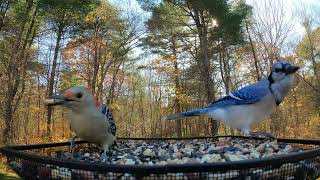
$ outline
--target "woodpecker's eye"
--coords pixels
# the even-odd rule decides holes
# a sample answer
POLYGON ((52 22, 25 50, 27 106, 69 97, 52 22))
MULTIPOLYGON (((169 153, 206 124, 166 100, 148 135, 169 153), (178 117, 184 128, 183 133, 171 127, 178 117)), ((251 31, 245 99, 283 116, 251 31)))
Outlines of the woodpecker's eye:
POLYGON ((78 93, 77 92, 76 97, 80 99, 83 95, 82 93, 78 93))

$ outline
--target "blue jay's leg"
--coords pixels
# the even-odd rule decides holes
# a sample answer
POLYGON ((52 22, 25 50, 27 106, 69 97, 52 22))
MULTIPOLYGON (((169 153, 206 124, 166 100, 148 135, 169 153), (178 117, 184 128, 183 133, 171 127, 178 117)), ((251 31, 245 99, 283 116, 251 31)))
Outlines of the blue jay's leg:
POLYGON ((70 145, 70 149, 69 150, 71 153, 72 157, 74 157, 74 149, 75 139, 79 136, 76 135, 74 135, 69 138, 70 145))
POLYGON ((271 141, 276 140, 276 137, 269 133, 265 132, 250 132, 250 137, 257 138, 264 138, 265 140, 269 140, 271 141))
POLYGON ((264 138, 266 140, 274 140, 276 139, 272 134, 264 132, 250 132, 249 128, 241 128, 240 131, 244 133, 246 136, 250 136, 252 138, 264 138))
POLYGON ((246 136, 250 136, 250 129, 248 128, 241 128, 240 131, 244 133, 246 136))

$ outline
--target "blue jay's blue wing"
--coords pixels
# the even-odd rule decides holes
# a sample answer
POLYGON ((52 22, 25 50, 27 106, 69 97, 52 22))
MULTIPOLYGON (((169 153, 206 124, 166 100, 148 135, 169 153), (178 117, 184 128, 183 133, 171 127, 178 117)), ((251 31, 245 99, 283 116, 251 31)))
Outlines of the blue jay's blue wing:
POLYGON ((259 101, 264 97, 270 92, 269 87, 269 81, 265 79, 258 82, 254 84, 252 84, 241 89, 233 92, 226 96, 212 103, 207 107, 180 113, 170 115, 163 118, 165 120, 173 120, 185 117, 197 116, 202 115, 214 110, 216 108, 231 106, 236 105, 242 105, 253 104, 259 101))
POLYGON ((253 84, 236 91, 235 91, 224 97, 210 104, 208 107, 220 107, 234 105, 241 105, 252 104, 257 102, 262 99, 262 98, 268 94, 268 89, 262 86, 258 86, 257 84, 253 84))
POLYGON ((110 125, 110 131, 114 136, 116 133, 116 127, 113 117, 112 113, 107 106, 103 104, 102 106, 101 104, 101 109, 100 109, 101 111, 106 117, 110 125))

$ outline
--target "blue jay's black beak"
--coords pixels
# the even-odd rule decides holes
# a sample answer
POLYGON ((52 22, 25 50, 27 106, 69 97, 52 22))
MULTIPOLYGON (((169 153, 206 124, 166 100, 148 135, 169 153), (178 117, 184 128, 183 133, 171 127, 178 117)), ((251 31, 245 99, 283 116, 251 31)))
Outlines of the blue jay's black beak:
POLYGON ((300 67, 296 66, 291 65, 293 66, 288 66, 286 69, 286 74, 291 74, 296 72, 300 67))
POLYGON ((46 99, 45 100, 46 105, 49 106, 62 105, 67 102, 69 101, 73 101, 72 100, 65 96, 61 95, 53 95, 55 96, 50 96, 46 99))

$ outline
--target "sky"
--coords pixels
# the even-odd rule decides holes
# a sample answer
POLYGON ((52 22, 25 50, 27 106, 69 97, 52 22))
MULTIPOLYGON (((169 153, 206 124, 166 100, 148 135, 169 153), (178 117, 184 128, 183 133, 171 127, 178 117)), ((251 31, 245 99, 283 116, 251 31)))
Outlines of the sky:
MULTIPOLYGON (((288 17, 286 18, 291 19, 296 13, 296 9, 302 6, 304 6, 305 7, 307 11, 309 11, 313 8, 319 7, 317 8, 320 9, 320 0, 280 0, 278 1, 282 1, 285 8, 286 8, 285 17, 288 17)), ((299 34, 297 35, 301 37, 304 33, 304 29, 299 22, 297 18, 293 18, 293 21, 295 25, 293 30, 299 34)), ((255 9, 257 9, 255 6, 260 3, 254 3, 257 2, 261 1, 259 0, 246 0, 246 1, 248 4, 253 6, 254 12, 255 14, 255 9)), ((320 13, 320 11, 318 11, 319 13, 320 13)), ((276 1, 278 0, 274 0, 276 1)), ((318 15, 320 16, 320 14, 318 15)))
MULTIPOLYGON (((319 22, 320 20, 320 0, 269 0, 272 1, 276 1, 274 2, 280 1, 282 2, 285 9, 286 10, 284 16, 286 20, 293 23, 293 27, 290 38, 288 38, 287 42, 288 46, 292 46, 289 44, 295 44, 302 39, 303 35, 304 35, 305 31, 301 24, 300 25, 299 20, 296 16, 297 10, 296 12, 297 7, 302 7, 303 5, 308 12, 312 9, 319 9, 318 14, 319 12, 319 22)), ((111 3, 119 7, 123 12, 128 11, 135 12, 142 15, 144 20, 147 20, 150 14, 147 13, 141 9, 137 0, 110 0, 111 3)), ((261 0, 246 0, 246 3, 253 6, 253 11, 255 14, 258 8, 259 7, 255 7, 260 5, 261 0)), ((138 55, 142 52, 141 49, 137 49, 134 54, 138 55)))
MULTIPOLYGON (((277 1, 282 1, 286 9, 285 16, 289 19, 291 20, 292 16, 296 13, 296 8, 298 7, 305 6, 306 9, 309 10, 313 8, 317 8, 317 6, 319 10, 320 8, 320 0, 279 0, 277 1)), ((149 14, 148 14, 140 8, 139 3, 135 0, 111 0, 109 1, 123 10, 125 11, 127 10, 123 8, 129 7, 136 12, 140 14, 144 14, 145 19, 147 19, 149 14)), ((297 18, 293 19, 295 25, 292 32, 296 33, 297 37, 295 38, 300 38, 303 36, 304 32, 304 28, 299 23, 297 18)), ((255 6, 261 2, 261 0, 246 0, 247 3, 253 6, 254 11, 256 8, 255 6), (254 3, 257 2, 259 3, 254 3)), ((320 9, 319 11, 318 10, 320 18, 320 9)))

